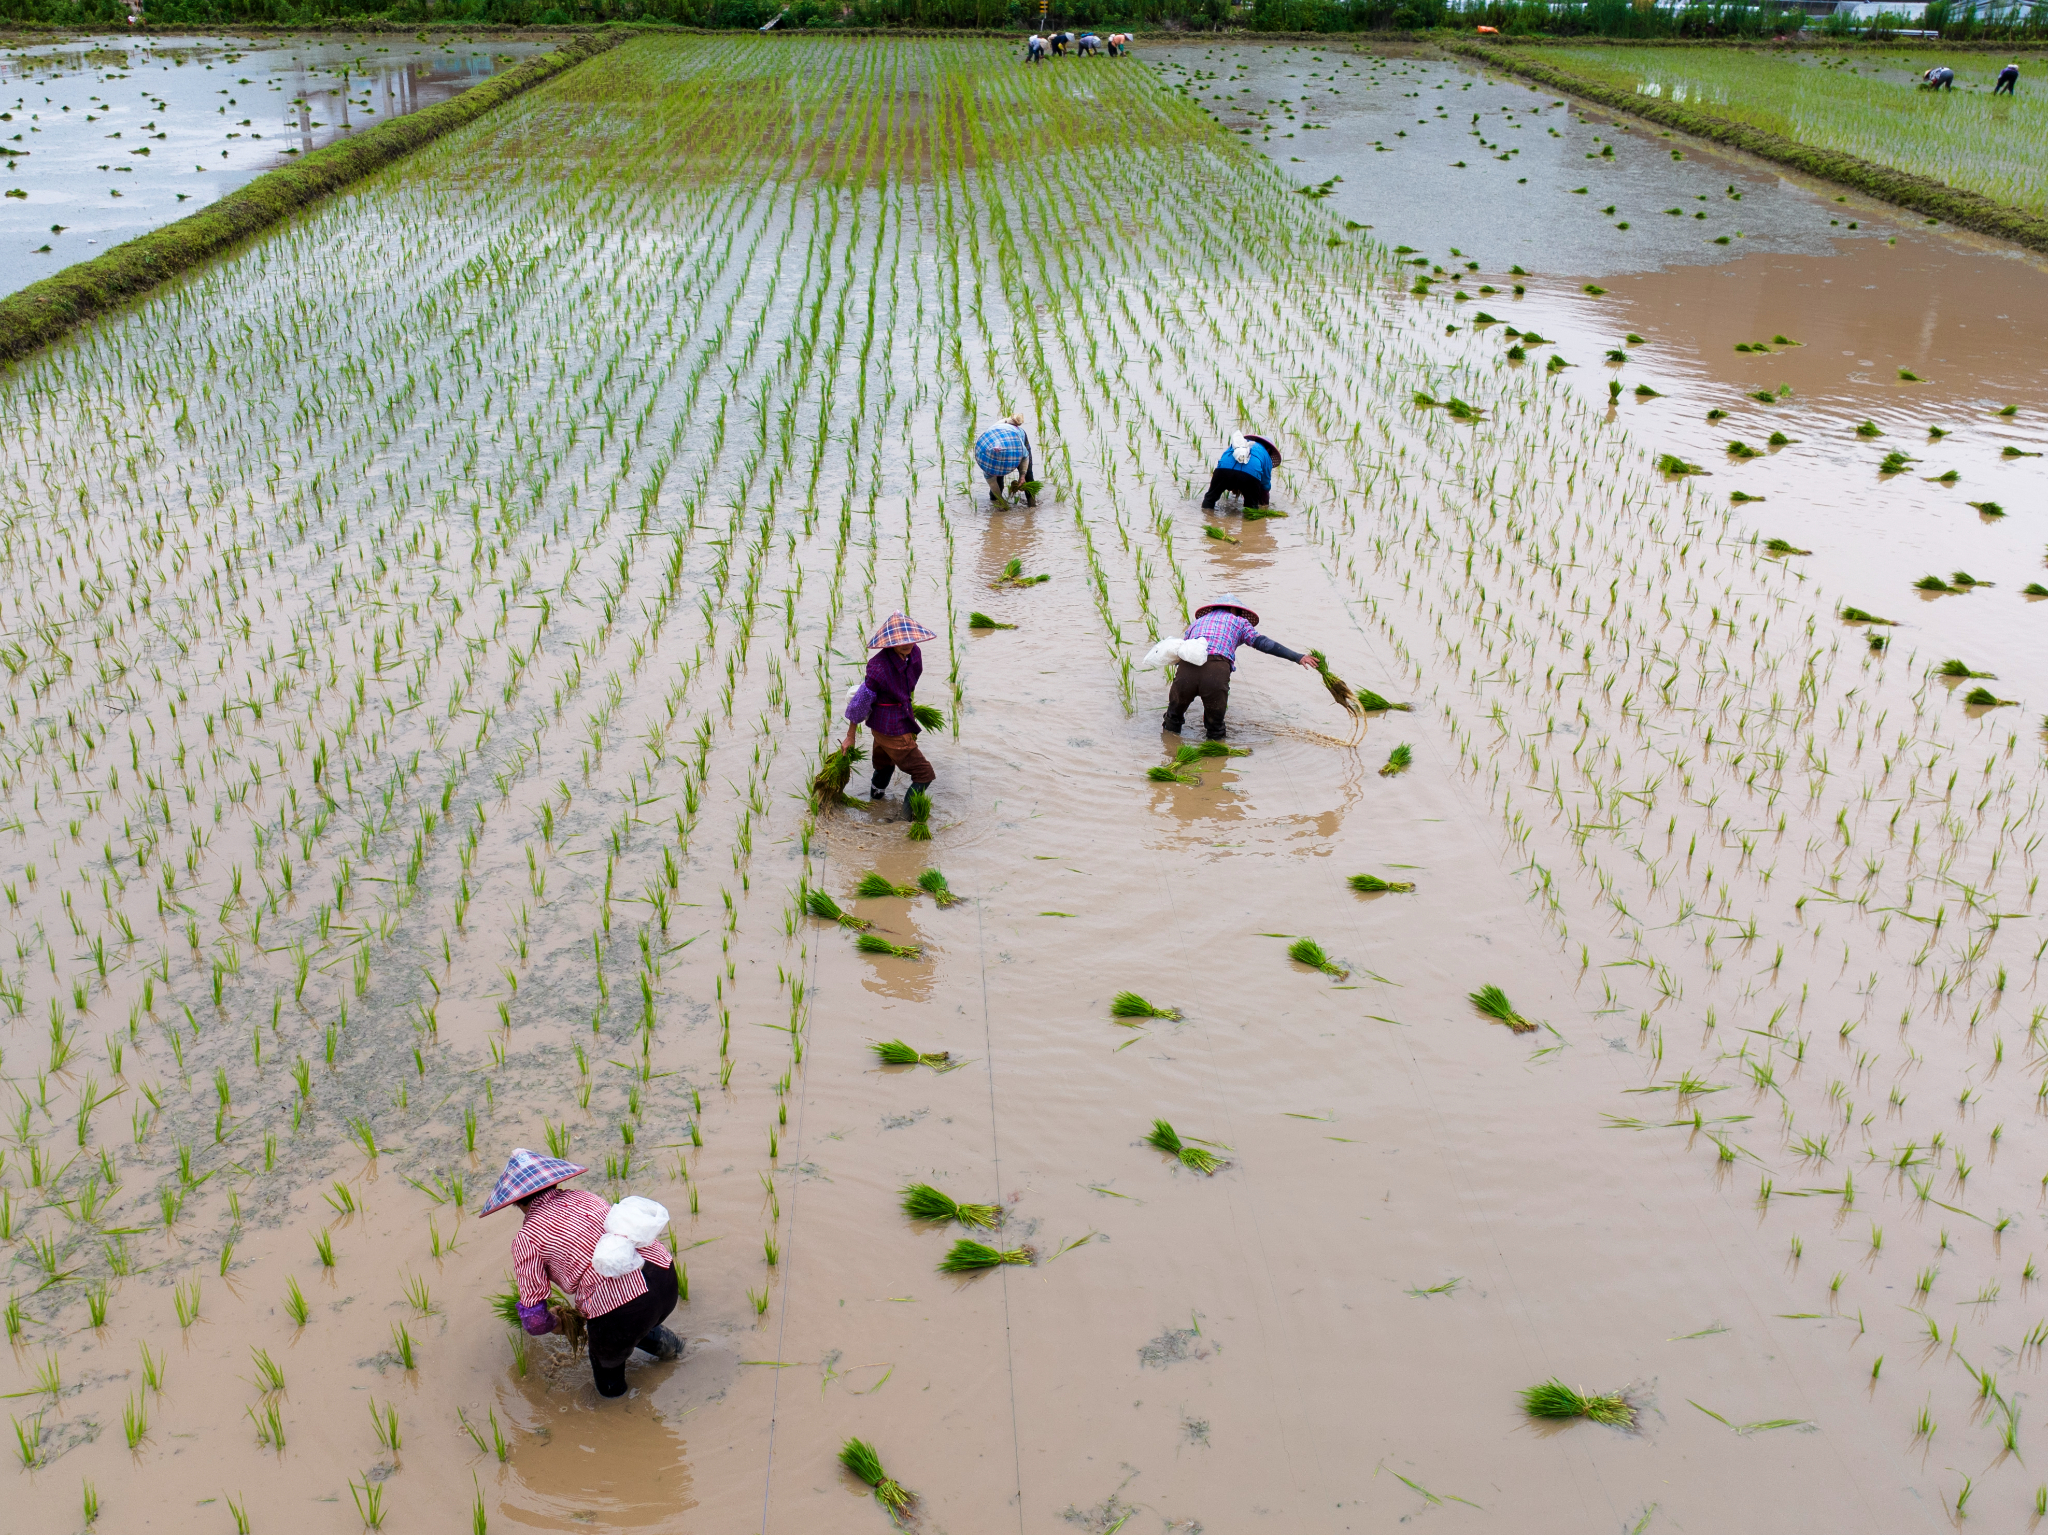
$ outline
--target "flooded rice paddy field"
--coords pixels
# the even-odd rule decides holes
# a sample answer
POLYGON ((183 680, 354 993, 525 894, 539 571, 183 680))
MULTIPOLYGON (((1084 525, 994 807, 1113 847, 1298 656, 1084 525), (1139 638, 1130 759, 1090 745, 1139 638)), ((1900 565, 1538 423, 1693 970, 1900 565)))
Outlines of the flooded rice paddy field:
POLYGON ((202 208, 260 173, 363 128, 440 101, 548 46, 515 39, 432 46, 364 38, 313 38, 282 42, 205 37, 89 40, 0 48, 0 160, 4 160, 6 195, 0 202, 0 293, 13 291, 148 230, 202 208))
POLYGON ((2041 750, 2032 464, 2041 382, 1994 370, 2018 345, 1921 326, 1921 293, 1997 335, 1945 263, 1995 262, 2015 305, 2033 266, 1914 232, 1694 266, 1531 262, 1444 226, 1410 237, 1353 174, 1319 200, 1131 61, 1025 68, 989 43, 732 39, 633 42, 0 380, 6 716, 4 1216, 19 1523, 155 1528, 887 1528, 887 1516, 833 1459, 847 1434, 871 1439, 930 1529, 1506 1528, 2024 1525, 2035 1509, 2043 1233, 2038 891, 2041 750), (601 1406, 557 1339, 522 1344, 494 1315, 512 1219, 470 1216, 511 1145, 566 1146, 598 1188, 664 1202, 689 1276, 684 1362, 636 1367, 634 1396, 601 1406), (875 623, 902 606, 932 625, 923 698, 946 709, 931 841, 911 842, 897 808, 813 813, 803 795, 875 623), (1163 680, 1136 662, 1216 589, 1410 711, 1351 719, 1302 671, 1242 652, 1228 758, 1161 784, 1163 680), (1001 1242, 1036 1259, 963 1281, 935 1269, 956 1233, 903 1218, 894 1192, 910 1179, 1004 1208, 1001 1242), (1205 519, 1196 505, 1221 434, 1242 424, 1280 439, 1279 520, 1205 519), (1031 418, 1051 491, 1036 511, 986 509, 966 452, 977 428, 1012 406, 1031 418), (1954 361, 1908 395, 1841 275, 1886 262, 1900 331, 1954 361), (1635 1430, 1529 1421, 1516 1394, 1546 1377, 1631 1394, 1635 1430), (1894 446, 2006 492, 2002 523, 1874 460, 1894 446), (871 957, 801 904, 815 886, 920 955, 871 957), (1975 710, 1929 669, 1954 650, 2021 705, 1975 710), (1144 1144, 1155 1115, 1225 1160, 1208 1178, 1144 1144), (868 870, 905 886, 935 867, 963 901, 852 896, 868 870), (1998 586, 1922 601, 1919 550, 1998 586), (1717 442, 1776 424, 1800 443, 1734 463, 1717 442), (1540 1027, 1512 1034, 1466 1001, 1491 984, 1540 1027), (878 1068, 869 1043, 902 1037, 947 1067, 878 1068), (1125 988, 1184 1014, 1128 1027, 1108 1005, 1125 988), (1902 621, 1881 653, 1840 603, 1902 621), (1613 333, 1625 403, 1610 409, 1599 342, 1613 333), (1047 174, 1115 152, 1115 177, 1047 174), (1305 935, 1346 975, 1289 960, 1305 935), (1448 278, 1413 294, 1418 251, 1448 278), (1775 283, 1713 286, 1760 261, 1775 283), (1367 871, 1416 890, 1355 894, 1367 871))

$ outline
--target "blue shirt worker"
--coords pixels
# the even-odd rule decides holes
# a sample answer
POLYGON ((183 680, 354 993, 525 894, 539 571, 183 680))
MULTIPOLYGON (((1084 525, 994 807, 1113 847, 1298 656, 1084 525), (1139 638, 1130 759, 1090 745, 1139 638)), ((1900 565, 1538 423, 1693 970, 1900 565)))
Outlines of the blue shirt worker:
POLYGON ((987 482, 991 506, 1006 505, 1005 481, 1012 472, 1016 474, 1018 488, 1023 489, 1026 506, 1036 506, 1031 445, 1020 414, 1015 414, 984 431, 976 440, 973 451, 976 462, 987 482))
POLYGON ((1923 88, 1937 90, 1952 90, 1955 76, 1951 68, 1944 66, 1938 66, 1927 70, 1923 76, 1923 88))
POLYGON ((1242 644, 1316 671, 1316 661, 1258 632, 1258 615, 1234 594, 1224 592, 1197 608, 1194 622, 1185 630, 1184 639, 1202 639, 1208 644, 1208 659, 1199 667, 1183 659, 1176 664, 1162 729, 1179 735, 1187 709, 1198 696, 1202 701, 1207 739, 1225 740, 1225 718, 1236 649, 1242 644))
POLYGON ((1999 94, 2014 95, 2020 72, 2017 62, 2012 62, 2003 67, 1996 78, 1993 92, 1994 96, 1999 94))
POLYGON ((1246 507, 1265 507, 1269 503, 1273 470, 1281 461, 1280 451, 1270 440, 1253 434, 1239 433, 1233 435, 1218 461, 1202 505, 1204 511, 1214 510, 1225 493, 1237 495, 1246 507))

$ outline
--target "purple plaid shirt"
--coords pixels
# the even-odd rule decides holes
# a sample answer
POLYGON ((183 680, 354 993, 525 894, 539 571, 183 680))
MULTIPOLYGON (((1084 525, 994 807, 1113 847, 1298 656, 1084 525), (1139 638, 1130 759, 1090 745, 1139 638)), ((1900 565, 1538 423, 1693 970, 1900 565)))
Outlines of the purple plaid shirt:
POLYGON ((1223 657, 1235 668, 1235 652, 1240 646, 1249 644, 1262 637, 1251 622, 1236 612, 1224 609, 1215 609, 1197 618, 1185 631, 1183 639, 1207 639, 1211 659, 1223 657))

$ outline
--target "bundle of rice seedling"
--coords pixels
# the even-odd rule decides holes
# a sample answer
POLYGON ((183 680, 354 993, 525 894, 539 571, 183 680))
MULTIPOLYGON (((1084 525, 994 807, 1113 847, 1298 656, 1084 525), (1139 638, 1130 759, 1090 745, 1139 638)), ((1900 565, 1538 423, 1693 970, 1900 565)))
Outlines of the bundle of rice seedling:
POLYGON ((1733 504, 1739 505, 1764 502, 1767 498, 1746 493, 1738 489, 1730 492, 1730 499, 1733 504))
POLYGON ((1522 1404, 1526 1413, 1534 1417, 1556 1419, 1582 1417, 1607 1425, 1627 1427, 1634 1424, 1635 1410, 1622 1392, 1593 1396, 1583 1394, 1554 1378, 1525 1390, 1522 1395, 1522 1404))
POLYGON ((921 959, 921 945, 896 945, 873 934, 861 933, 856 942, 858 950, 864 954, 885 955, 912 960, 921 959))
POLYGON ((1235 544, 1242 542, 1219 526, 1204 524, 1204 534, 1212 539, 1235 544))
POLYGON ((1764 547, 1767 552, 1778 555, 1809 555, 1811 550, 1799 548, 1782 538, 1774 537, 1764 542, 1764 547))
POLYGON ((1182 766, 1205 758, 1240 757, 1252 755, 1251 749, 1234 747, 1223 741, 1207 740, 1199 743, 1184 744, 1175 750, 1174 766, 1182 766))
POLYGON ((1177 1021, 1184 1017, 1179 1009, 1157 1007, 1134 991, 1124 990, 1115 994, 1110 1005, 1110 1011, 1113 1017, 1121 1019, 1155 1018, 1177 1021))
POLYGON ((2021 589, 2021 594, 2031 597, 2048 597, 2048 587, 2039 582, 2032 582, 2021 589))
POLYGON ((489 1304, 506 1325, 516 1327, 521 1325, 518 1294, 516 1288, 509 1288, 504 1291, 492 1294, 489 1298, 489 1304))
POLYGON ((1951 574, 1950 583, 1956 588, 1966 590, 1976 587, 1990 587, 1996 584, 1977 579, 1966 572, 1958 570, 1951 574))
POLYGON ((935 868, 926 868, 917 879, 918 888, 931 895, 940 907, 948 907, 961 899, 951 890, 943 873, 935 868))
POLYGON ((999 588, 1004 586, 1024 587, 1050 581, 1050 574, 1024 576, 1022 557, 1013 557, 1005 565, 998 579, 993 585, 999 588))
POLYGON ((1412 749, 1408 744, 1402 743, 1393 748, 1386 763, 1378 770, 1379 776, 1391 776, 1400 774, 1408 769, 1412 762, 1412 749))
POLYGON ((1859 608, 1851 606, 1845 606, 1839 610, 1839 615, 1844 621, 1881 625, 1893 625, 1899 622, 1877 616, 1859 608))
POLYGON ((1668 452, 1659 456, 1656 466, 1660 472, 1672 476, 1703 475, 1708 473, 1701 466, 1688 462, 1668 452))
POLYGON ((1153 1129, 1145 1138, 1147 1143, 1176 1158, 1185 1166, 1211 1176, 1223 1162, 1205 1148, 1185 1145, 1171 1124, 1162 1119, 1155 1119, 1153 1129))
POLYGON ((1295 940, 1289 947, 1288 955, 1291 960, 1340 979, 1348 977, 1349 969, 1338 966, 1313 938, 1303 937, 1295 940))
POLYGON ((950 1052, 923 1053, 899 1039, 873 1043, 870 1048, 878 1057, 883 1064, 892 1065, 943 1067, 950 1062, 950 1052))
POLYGON ((1017 625, 999 622, 979 611, 972 611, 969 616, 968 627, 972 630, 990 630, 1017 629, 1017 625))
POLYGON ((1468 999, 1478 1010, 1517 1033, 1536 1031, 1538 1026, 1520 1015, 1514 1008, 1504 991, 1498 986, 1490 984, 1468 995, 1468 999))
POLYGON ((906 835, 908 840, 919 841, 929 841, 931 837, 929 822, 931 803, 928 796, 920 789, 914 787, 906 794, 905 807, 910 819, 906 835))
POLYGON ((1326 656, 1319 650, 1312 649, 1308 654, 1315 663, 1325 687, 1335 703, 1349 714, 1357 714, 1361 712, 1360 702, 1351 687, 1329 669, 1326 656))
POLYGON ((1187 785, 1197 785, 1201 780, 1196 776, 1181 773, 1172 765, 1155 765, 1147 769, 1147 776, 1149 780, 1162 783, 1177 783, 1187 785))
POLYGON ((992 1229, 1000 1225, 1003 1214, 998 1206, 987 1204, 961 1204, 928 1183, 912 1183, 900 1189, 901 1207, 905 1214, 915 1219, 936 1222, 954 1221, 985 1229, 992 1229))
POLYGON ((1987 501, 1977 502, 1973 501, 1967 504, 1984 516, 1988 517, 1997 518, 2005 516, 2005 512, 2001 505, 1994 501, 1987 501))
POLYGON ((855 765, 868 756, 862 747, 836 749, 826 756, 811 785, 812 800, 815 808, 821 812, 843 805, 856 805, 860 803, 846 795, 845 791, 855 765))
POLYGON ((868 1443, 857 1438, 848 1438, 839 1454, 839 1460, 845 1469, 872 1489, 876 1497, 894 1520, 900 1521, 904 1513, 916 1500, 916 1495, 888 1477, 874 1448, 868 1443))
POLYGON ((918 893, 917 887, 896 885, 877 872, 871 871, 862 877, 855 887, 855 895, 865 899, 876 899, 892 897, 903 898, 915 898, 918 893))
POLYGON ((1241 514, 1246 522, 1288 517, 1287 512, 1270 507, 1246 507, 1241 514))
POLYGON ((810 889, 804 895, 804 905, 809 914, 822 920, 832 921, 857 931, 871 927, 870 921, 847 914, 828 893, 820 889, 810 889))
POLYGON ((1938 676, 1962 679, 1979 678, 1995 679, 1996 674, 1970 669, 1968 665, 1958 658, 1950 658, 1942 663, 1936 670, 1938 676))
POLYGON ((912 704, 912 714, 917 724, 924 730, 942 731, 946 729, 948 724, 945 714, 936 707, 922 704, 912 704))
POLYGON ((979 1272, 1005 1265, 1031 1265, 1035 1252, 1029 1247, 1001 1250, 974 1240, 962 1238, 957 1240, 937 1266, 941 1272, 954 1274, 979 1272))
POLYGON ((1415 882, 1391 882, 1372 874, 1367 873, 1350 876, 1347 882, 1353 890, 1365 893, 1403 893, 1415 891, 1415 882))
POLYGON ((1880 474, 1887 475, 1902 473, 1915 460, 1901 451, 1893 450, 1886 455, 1879 467, 1880 474))
POLYGON ((1983 707, 2001 707, 2017 705, 2019 701, 2002 699, 1995 696, 1987 689, 1979 686, 1964 696, 1963 702, 1968 706, 1983 707))

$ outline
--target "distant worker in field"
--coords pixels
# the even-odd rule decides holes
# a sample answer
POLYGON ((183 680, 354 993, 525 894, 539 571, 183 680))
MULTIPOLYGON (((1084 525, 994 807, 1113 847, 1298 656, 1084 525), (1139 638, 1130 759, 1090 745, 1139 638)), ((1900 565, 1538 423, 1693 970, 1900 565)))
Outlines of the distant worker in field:
POLYGON ((1947 90, 1952 91, 1955 77, 1952 69, 1945 66, 1937 66, 1929 69, 1923 76, 1922 89, 1947 90))
POLYGON ((1050 40, 1051 51, 1055 56, 1063 55, 1074 41, 1072 32, 1061 31, 1053 34, 1050 40))
POLYGON ((2003 94, 2015 96, 2020 71, 2016 62, 2011 62, 2001 69, 1995 81, 1993 95, 2003 94))
POLYGON ((897 767, 904 769, 912 788, 929 794, 937 774, 916 743, 920 729, 913 711, 913 694, 922 672, 921 642, 936 639, 935 633, 906 615, 895 612, 866 644, 872 654, 863 681, 850 697, 843 713, 849 724, 841 750, 852 749, 860 725, 866 723, 873 737, 873 768, 870 799, 882 800, 897 767))
POLYGON ((1253 434, 1239 433, 1233 435, 1216 464, 1208 490, 1201 504, 1204 511, 1214 510, 1223 494, 1236 494, 1247 508, 1265 507, 1269 503, 1273 470, 1281 461, 1280 451, 1270 440, 1253 434))
POLYGON ((1123 56, 1128 55, 1133 35, 1126 33, 1118 33, 1109 35, 1107 42, 1107 50, 1110 56, 1123 56))
POLYGON ((1078 40, 1077 47, 1078 56, 1099 56, 1102 46, 1102 40, 1098 35, 1091 33, 1082 33, 1078 40))
POLYGON ((1026 64, 1035 64, 1043 62, 1046 56, 1047 43, 1045 38, 1035 33, 1027 39, 1025 58, 1026 64))
POLYGON ((480 1215, 517 1205, 524 1221, 511 1246, 519 1321, 528 1335, 583 1332, 598 1395, 611 1399, 627 1392, 625 1366, 637 1349, 665 1362, 680 1358, 684 1346, 663 1323, 677 1304, 679 1289, 672 1253, 657 1239, 668 1223, 667 1210, 652 1201, 631 1195, 615 1206, 596 1193, 559 1187, 588 1169, 519 1147, 513 1151, 480 1215), (559 1287, 574 1308, 550 1309, 549 1297, 559 1287))
POLYGON ((976 462, 987 482, 991 506, 1006 505, 1006 479, 1014 472, 1028 508, 1036 506, 1031 445, 1020 414, 1015 414, 986 430, 976 440, 973 451, 976 462))
POLYGON ((1315 671, 1316 661, 1258 632, 1258 615, 1231 593, 1219 594, 1196 609, 1195 619, 1184 632, 1183 642, 1206 642, 1207 658, 1197 664, 1184 657, 1177 662, 1163 721, 1164 731, 1181 734, 1187 709, 1198 697, 1202 702, 1206 735, 1209 740, 1225 740, 1225 719, 1236 650, 1243 644, 1315 671))

